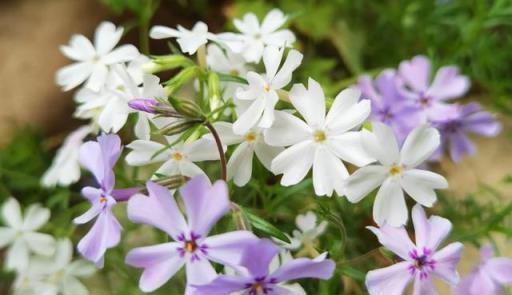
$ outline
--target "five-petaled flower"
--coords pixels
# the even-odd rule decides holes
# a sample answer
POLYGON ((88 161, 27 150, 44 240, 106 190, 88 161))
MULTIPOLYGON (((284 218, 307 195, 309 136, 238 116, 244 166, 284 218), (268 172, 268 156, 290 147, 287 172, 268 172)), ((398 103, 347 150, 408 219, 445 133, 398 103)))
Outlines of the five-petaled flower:
POLYGON ((193 55, 199 48, 207 43, 209 39, 215 40, 216 36, 208 32, 208 26, 203 22, 197 22, 191 30, 189 30, 179 25, 178 30, 163 26, 155 26, 151 29, 150 34, 151 38, 155 39, 176 38, 178 43, 180 46, 182 51, 189 54, 189 55, 193 55))
POLYGON ((406 223, 408 216, 408 212, 404 197, 403 190, 417 202, 426 207, 431 207, 437 199, 434 189, 441 189, 449 187, 444 177, 436 173, 414 168, 420 165, 434 153, 440 144, 440 135, 436 129, 425 126, 416 127, 407 137, 400 152, 397 141, 390 127, 378 122, 372 122, 373 132, 363 131, 362 141, 365 149, 371 156, 377 159, 378 163, 360 168, 346 180, 344 193, 350 202, 358 202, 380 185, 373 208, 373 217, 377 224, 381 225, 385 223, 394 226, 399 226, 406 223))
POLYGON ((282 111, 276 112, 276 123, 265 132, 265 139, 268 144, 276 146, 290 146, 273 160, 271 167, 274 174, 283 174, 281 184, 285 186, 294 185, 301 181, 312 167, 313 171, 313 182, 316 195, 320 196, 324 195, 331 196, 334 190, 339 196, 343 195, 343 180, 347 178, 349 174, 342 160, 361 166, 371 163, 374 159, 366 153, 361 144, 361 135, 359 131, 351 131, 366 120, 370 112, 370 104, 368 100, 359 101, 360 91, 350 88, 338 93, 327 116, 324 92, 319 84, 310 77, 308 90, 301 84, 294 85, 289 94, 291 102, 305 120, 305 122, 290 113, 282 111))
POLYGON ((385 268, 369 271, 366 278, 366 285, 370 295, 401 295, 409 283, 414 279, 414 294, 418 295, 431 294, 437 294, 432 283, 433 275, 452 285, 458 284, 459 277, 456 269, 460 259, 463 247, 462 243, 456 242, 452 243, 438 250, 440 245, 450 232, 452 227, 448 220, 437 216, 432 216, 427 219, 424 209, 418 204, 412 209, 412 216, 415 232, 415 244, 411 241, 405 228, 398 228, 385 224, 379 228, 373 227, 368 227, 377 237, 380 243, 398 256, 402 260, 385 268))
POLYGON ((207 283, 215 278, 216 273, 210 261, 226 265, 235 266, 240 262, 242 250, 249 244, 255 242, 256 238, 250 231, 235 231, 212 236, 207 235, 217 221, 230 210, 226 182, 218 181, 211 186, 206 176, 196 176, 180 189, 180 193, 187 215, 187 221, 182 214, 174 198, 169 190, 151 182, 146 183, 149 196, 140 194, 133 196, 128 203, 128 218, 135 223, 149 224, 167 233, 175 241, 157 245, 137 248, 132 250, 127 254, 126 263, 132 266, 145 269, 138 284, 142 291, 149 292, 157 289, 170 279, 175 273, 185 265, 187 276, 187 289, 185 294, 190 294, 190 285, 207 283))

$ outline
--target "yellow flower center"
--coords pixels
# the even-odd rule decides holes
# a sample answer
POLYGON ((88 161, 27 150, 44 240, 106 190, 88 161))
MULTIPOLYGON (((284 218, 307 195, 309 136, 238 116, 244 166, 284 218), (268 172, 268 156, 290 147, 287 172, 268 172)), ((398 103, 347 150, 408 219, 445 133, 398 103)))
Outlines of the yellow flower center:
POLYGON ((246 134, 245 138, 247 142, 254 142, 256 140, 257 136, 258 135, 254 132, 250 132, 246 134))
POLYGON ((175 152, 173 155, 173 159, 177 161, 179 161, 183 159, 183 154, 179 152, 175 152))
POLYGON ((235 76, 239 76, 239 74, 240 74, 238 70, 234 69, 233 68, 230 72, 230 75, 235 76))
POLYGON ((264 91, 267 92, 269 92, 271 89, 269 84, 267 83, 265 83, 264 87, 264 91))
POLYGON ((197 246, 195 242, 191 241, 187 241, 185 244, 185 250, 190 253, 192 253, 196 250, 197 246))
POLYGON ((313 135, 315 143, 316 142, 321 143, 325 141, 326 139, 326 135, 324 131, 318 130, 316 131, 315 131, 313 135))
POLYGON ((100 203, 102 204, 107 202, 107 198, 102 196, 101 198, 100 196, 100 203))
POLYGON ((263 293, 264 289, 263 285, 261 284, 263 283, 257 282, 253 285, 253 290, 256 291, 256 294, 260 294, 263 293))
POLYGON ((389 169, 389 173, 391 176, 395 176, 401 173, 402 168, 400 166, 394 165, 389 169))

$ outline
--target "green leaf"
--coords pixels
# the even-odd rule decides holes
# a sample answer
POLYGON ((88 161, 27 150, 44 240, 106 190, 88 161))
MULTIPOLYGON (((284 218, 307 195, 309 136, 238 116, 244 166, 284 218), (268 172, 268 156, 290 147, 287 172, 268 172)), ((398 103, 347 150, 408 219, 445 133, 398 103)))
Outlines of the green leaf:
POLYGON ((354 279, 358 281, 364 281, 366 276, 367 275, 363 272, 357 269, 347 266, 348 267, 344 267, 341 269, 341 273, 344 275, 354 279))
POLYGON ((248 81, 245 79, 237 76, 226 74, 221 73, 217 73, 218 77, 219 77, 220 81, 227 82, 232 82, 248 85, 248 81))
POLYGON ((283 241, 287 243, 291 242, 286 235, 273 225, 261 218, 249 212, 248 210, 242 209, 242 213, 246 219, 251 225, 253 228, 258 230, 263 233, 276 238, 283 241))

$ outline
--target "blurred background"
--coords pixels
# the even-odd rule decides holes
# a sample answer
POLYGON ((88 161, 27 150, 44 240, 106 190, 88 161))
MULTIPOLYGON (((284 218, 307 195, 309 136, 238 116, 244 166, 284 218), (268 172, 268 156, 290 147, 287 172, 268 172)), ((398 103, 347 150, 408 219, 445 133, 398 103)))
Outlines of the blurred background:
MULTIPOLYGON (((231 20, 249 11, 263 17, 271 8, 278 7, 290 16, 290 27, 298 35, 298 46, 305 56, 304 63, 295 77, 296 81, 305 81, 309 75, 318 80, 331 96, 343 88, 355 83, 359 74, 367 73, 375 74, 388 67, 396 68, 400 61, 421 53, 431 58, 435 66, 453 64, 461 67, 461 72, 471 78, 472 86, 466 101, 477 101, 497 114, 504 127, 497 138, 475 138, 479 153, 456 164, 446 158, 438 167, 450 182, 449 196, 460 200, 467 208, 479 208, 471 202, 488 204, 497 210, 512 202, 512 128, 512 0, 487 1, 475 0, 391 0, 387 1, 347 0, 278 0, 274 1, 240 0, 213 1, 197 0, 0 0, 0 135, 0 196, 15 194, 31 202, 46 193, 38 186, 40 176, 49 165, 53 153, 67 133, 81 124, 71 118, 74 107, 71 92, 64 93, 54 84, 54 75, 57 69, 69 63, 59 50, 59 46, 67 43, 72 34, 77 33, 91 36, 100 20, 110 20, 129 29, 122 42, 139 45, 140 32, 155 24, 173 26, 180 24, 189 28, 198 20, 204 21, 212 32, 219 32, 232 27, 231 20)), ((504 237, 512 234, 511 221, 500 224, 501 228, 487 230, 507 256, 512 256, 512 246, 504 237)), ((477 259, 476 250, 470 248, 465 254, 468 259, 463 259, 461 270, 465 271, 477 259)), ((169 51, 164 42, 150 42, 150 53, 157 54, 169 51)), ((479 223, 478 216, 460 216, 467 219, 467 233, 479 223)), ((510 217, 511 208, 505 215, 510 217)))

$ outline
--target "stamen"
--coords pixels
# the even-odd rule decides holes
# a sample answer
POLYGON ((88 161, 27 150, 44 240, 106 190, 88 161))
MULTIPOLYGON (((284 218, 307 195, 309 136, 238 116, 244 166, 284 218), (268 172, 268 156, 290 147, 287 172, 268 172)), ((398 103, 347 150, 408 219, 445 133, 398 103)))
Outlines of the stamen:
POLYGON ((394 165, 389 169, 389 173, 391 176, 395 176, 401 173, 402 168, 400 166, 394 165))
POLYGON ((316 131, 315 131, 313 135, 315 143, 316 142, 321 143, 325 141, 327 137, 324 131, 318 130, 316 131))
POLYGON ((173 155, 173 159, 177 161, 179 161, 183 159, 183 154, 179 152, 175 152, 173 155))
POLYGON ((251 131, 252 132, 247 133, 245 137, 246 141, 250 142, 254 142, 256 140, 257 136, 257 134, 256 133, 251 131))
POLYGON ((269 92, 271 89, 269 84, 267 83, 265 83, 264 87, 264 91, 267 92, 269 92))

